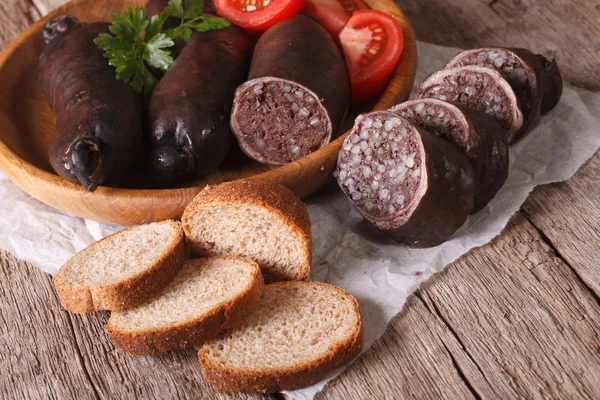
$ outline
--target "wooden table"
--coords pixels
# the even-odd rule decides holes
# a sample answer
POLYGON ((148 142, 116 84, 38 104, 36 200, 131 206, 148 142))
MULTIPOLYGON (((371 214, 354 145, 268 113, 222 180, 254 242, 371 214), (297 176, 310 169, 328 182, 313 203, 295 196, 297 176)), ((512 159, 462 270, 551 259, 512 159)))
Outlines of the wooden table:
MULTIPOLYGON (((408 301, 402 313, 394 319, 381 339, 317 397, 348 399, 385 399, 416 398, 425 399, 600 398, 600 157, 598 153, 568 182, 536 188, 501 236, 491 243, 468 254, 428 281, 408 301)), ((103 333, 107 314, 74 315, 61 310, 49 276, 3 252, 0 256, 0 398, 141 398, 217 398, 222 397, 203 381, 193 349, 154 357, 133 357, 115 349, 103 333)), ((556 56, 567 80, 593 90, 600 90, 600 3, 588 0, 398 0, 410 20, 420 40, 457 47, 471 47, 498 44, 531 48, 548 56, 556 56)), ((1 0, 0 5, 0 49, 37 18, 61 4, 64 0, 1 0)), ((236 395, 232 398, 257 398, 261 396, 236 395)))

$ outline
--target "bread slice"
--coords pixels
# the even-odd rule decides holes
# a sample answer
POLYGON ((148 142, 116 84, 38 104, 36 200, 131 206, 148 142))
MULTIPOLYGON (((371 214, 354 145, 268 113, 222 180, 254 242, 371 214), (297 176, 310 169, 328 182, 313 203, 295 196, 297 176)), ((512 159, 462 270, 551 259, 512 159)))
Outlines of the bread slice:
POLYGON ((193 259, 186 261, 183 268, 175 278, 154 300, 132 309, 113 312, 107 324, 107 330, 117 347, 136 355, 151 354, 180 349, 214 339, 223 330, 239 326, 257 309, 264 285, 258 264, 250 260, 236 257, 213 257, 193 259))
POLYGON ((328 284, 313 282, 281 282, 265 286, 259 309, 245 323, 222 338, 205 344, 199 351, 199 359, 205 378, 220 389, 234 391, 270 393, 301 388, 319 381, 338 366, 352 360, 361 350, 363 338, 361 318, 357 301, 346 291, 328 284))
POLYGON ((182 218, 183 227, 191 247, 192 255, 231 255, 252 259, 260 265, 266 283, 293 280, 308 280, 312 259, 312 244, 310 219, 305 205, 289 190, 282 185, 264 180, 251 178, 221 184, 217 186, 208 186, 187 206, 182 218))
POLYGON ((117 310, 126 309, 141 304, 153 296, 169 282, 182 267, 185 254, 185 237, 179 222, 166 221, 137 226, 118 232, 103 239, 76 254, 59 270, 53 280, 63 308, 76 313, 84 313, 99 310, 117 310))

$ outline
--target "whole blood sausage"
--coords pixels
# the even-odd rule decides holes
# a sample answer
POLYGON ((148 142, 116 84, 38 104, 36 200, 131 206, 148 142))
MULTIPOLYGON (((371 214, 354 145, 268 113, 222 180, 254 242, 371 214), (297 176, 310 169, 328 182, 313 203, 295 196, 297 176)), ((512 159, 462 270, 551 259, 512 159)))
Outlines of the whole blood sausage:
POLYGON ((544 69, 536 55, 527 49, 517 48, 481 48, 463 51, 456 56, 444 67, 449 68, 471 65, 476 65, 496 69, 504 77, 514 90, 519 100, 524 121, 522 127, 515 135, 513 140, 537 126, 540 120, 544 79, 544 69))
POLYGON ((429 132, 453 143, 466 155, 475 173, 476 187, 474 198, 473 212, 480 210, 488 204, 505 182, 508 176, 509 156, 507 140, 502 127, 491 117, 479 111, 463 109, 446 102, 435 99, 418 99, 399 104, 389 109, 415 125, 425 129, 429 132))
POLYGON ((504 128, 509 144, 523 125, 523 118, 518 99, 513 89, 500 73, 493 69, 479 66, 465 66, 441 70, 429 76, 420 86, 417 93, 418 98, 436 98, 466 108, 480 111, 494 117, 504 128))
POLYGON ((250 51, 250 43, 246 34, 238 28, 232 26, 224 29, 202 33, 195 33, 155 89, 150 100, 149 111, 151 152, 150 157, 153 176, 159 182, 168 184, 187 174, 204 175, 216 168, 225 158, 230 147, 232 136, 229 127, 229 119, 234 93, 239 84, 244 81, 248 71, 250 51))
POLYGON ((80 183, 87 191, 93 191, 100 185, 116 185, 126 174, 133 163, 142 138, 142 107, 141 100, 126 83, 115 79, 115 69, 109 65, 102 52, 92 41, 102 33, 108 33, 108 23, 81 24, 72 16, 61 16, 47 23, 42 34, 47 46, 40 57, 39 67, 41 84, 56 118, 55 131, 50 144, 49 155, 50 163, 58 175, 74 183, 80 183))
POLYGON ((563 89, 563 82, 559 68, 555 60, 549 60, 540 54, 536 54, 541 63, 545 71, 545 75, 542 105, 541 111, 543 115, 551 111, 557 104, 560 99, 563 89))
POLYGON ((375 227, 390 234, 398 242, 405 243, 411 247, 429 247, 441 244, 463 225, 472 210, 475 187, 474 172, 468 160, 455 145, 432 134, 390 111, 377 111, 358 116, 352 131, 345 139, 339 154, 335 176, 340 186, 352 201, 357 210, 375 227))
POLYGON ((315 21, 306 16, 296 16, 278 23, 266 31, 260 38, 255 49, 249 76, 249 81, 240 86, 236 92, 231 119, 231 127, 243 151, 250 157, 262 163, 281 165, 291 162, 319 149, 331 140, 332 134, 336 133, 346 113, 350 97, 350 84, 344 58, 328 32, 315 21))

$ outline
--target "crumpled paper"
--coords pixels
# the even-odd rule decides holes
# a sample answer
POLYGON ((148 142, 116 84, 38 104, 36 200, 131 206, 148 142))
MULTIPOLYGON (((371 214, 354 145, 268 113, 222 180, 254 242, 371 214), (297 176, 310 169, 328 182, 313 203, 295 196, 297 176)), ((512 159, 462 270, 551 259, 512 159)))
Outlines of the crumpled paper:
MULTIPOLYGON (((344 288, 355 296, 360 304, 364 328, 364 352, 383 334, 388 323, 401 309, 406 299, 420 284, 471 249, 483 245, 498 235, 535 186, 568 179, 600 146, 600 94, 566 86, 560 104, 548 115, 543 117, 540 125, 510 149, 510 169, 507 182, 488 206, 470 217, 465 225, 447 243, 431 249, 412 249, 393 243, 384 235, 367 225, 338 188, 334 184, 306 200, 312 221, 314 260, 311 278, 344 288)), ((120 228, 68 216, 41 203, 27 195, 0 173, 0 247, 52 274, 67 260, 79 250, 120 228)), ((458 50, 419 42, 419 67, 416 83, 421 82, 426 75, 441 68, 458 50)), ((285 393, 297 399, 311 399, 329 381, 342 372, 343 366, 317 384, 307 388, 285 393)))

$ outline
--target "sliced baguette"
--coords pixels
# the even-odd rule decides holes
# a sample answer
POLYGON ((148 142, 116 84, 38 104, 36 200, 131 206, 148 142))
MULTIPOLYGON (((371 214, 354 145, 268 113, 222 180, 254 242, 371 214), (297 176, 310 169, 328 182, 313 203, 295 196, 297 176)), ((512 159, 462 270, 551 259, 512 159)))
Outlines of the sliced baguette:
POLYGON ((293 280, 308 280, 312 258, 312 244, 310 219, 305 205, 289 190, 280 184, 258 179, 243 179, 214 186, 208 186, 187 206, 182 218, 183 227, 191 247, 191 251, 193 256, 212 255, 227 255, 245 257, 259 263, 266 283, 293 280))
POLYGON ((313 282, 282 282, 265 286, 259 309, 241 326, 219 339, 205 344, 199 351, 199 359, 205 378, 220 389, 234 391, 269 393, 305 387, 320 380, 337 367, 352 360, 361 350, 363 338, 361 318, 357 301, 346 291, 328 284, 313 282))
POLYGON ((134 307, 150 299, 172 279, 182 267, 185 254, 185 238, 179 222, 165 221, 144 225, 136 226, 113 234, 95 243, 78 253, 60 268, 53 280, 63 308, 76 313, 84 313, 99 310, 119 310, 134 307))
POLYGON ((117 347, 135 355, 150 354, 181 349, 213 339, 224 330, 239 326, 257 309, 264 285, 258 264, 250 260, 236 257, 213 257, 193 259, 186 261, 183 268, 171 283, 153 300, 136 308, 112 313, 107 325, 107 330, 117 347))

